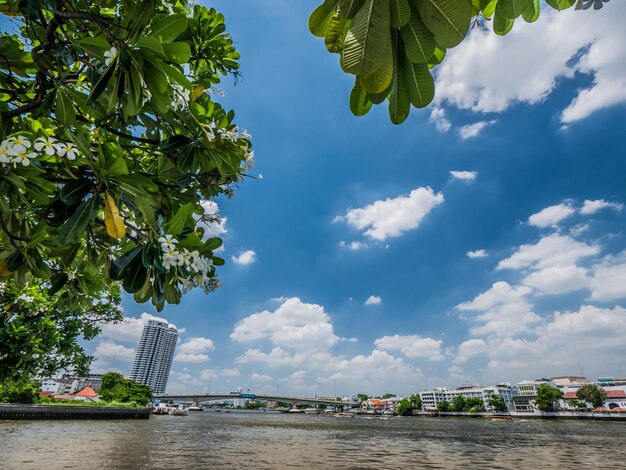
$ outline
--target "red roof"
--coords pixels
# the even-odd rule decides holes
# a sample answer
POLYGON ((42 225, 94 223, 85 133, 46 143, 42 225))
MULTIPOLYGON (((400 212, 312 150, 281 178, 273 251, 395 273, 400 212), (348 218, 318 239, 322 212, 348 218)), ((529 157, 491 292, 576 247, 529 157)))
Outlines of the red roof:
POLYGON ((97 394, 91 387, 87 387, 75 394, 75 396, 82 397, 97 397, 97 394))
POLYGON ((569 392, 565 392, 563 398, 566 399, 575 399, 577 398, 576 391, 567 391, 569 392))
POLYGON ((601 407, 599 407, 592 410, 594 412, 610 412, 611 410, 601 407))
POLYGON ((626 398, 626 392, 623 390, 620 389, 616 390, 608 390, 606 391, 607 395, 607 398, 626 398))
POLYGON ((626 413, 626 409, 618 407, 616 408, 611 409, 611 412, 613 412, 626 413))
POLYGON ((53 392, 49 391, 40 391, 39 394, 40 397, 45 397, 54 395, 53 394, 53 392))

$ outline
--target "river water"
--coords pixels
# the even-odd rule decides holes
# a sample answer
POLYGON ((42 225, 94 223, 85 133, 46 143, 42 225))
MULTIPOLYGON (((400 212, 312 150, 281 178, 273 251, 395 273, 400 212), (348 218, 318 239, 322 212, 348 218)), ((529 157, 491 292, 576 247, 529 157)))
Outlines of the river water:
POLYGON ((0 469, 15 469, 231 469, 415 469, 422 468, 453 469, 506 468, 613 469, 626 468, 626 422, 523 420, 494 422, 480 418, 453 418, 399 417, 385 420, 369 417, 341 418, 325 415, 283 414, 246 412, 220 413, 208 410, 185 417, 153 416, 149 420, 109 421, 56 421, 0 422, 0 469))

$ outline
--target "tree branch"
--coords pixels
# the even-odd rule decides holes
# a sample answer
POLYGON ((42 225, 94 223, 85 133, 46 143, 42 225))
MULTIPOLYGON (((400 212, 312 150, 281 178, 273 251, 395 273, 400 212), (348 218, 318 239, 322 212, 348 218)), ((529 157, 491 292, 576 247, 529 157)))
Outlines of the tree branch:
POLYGON ((128 134, 121 131, 115 129, 107 125, 99 126, 110 132, 120 137, 128 139, 136 142, 149 144, 154 145, 159 145, 160 141, 156 140, 133 136, 132 134, 128 134))

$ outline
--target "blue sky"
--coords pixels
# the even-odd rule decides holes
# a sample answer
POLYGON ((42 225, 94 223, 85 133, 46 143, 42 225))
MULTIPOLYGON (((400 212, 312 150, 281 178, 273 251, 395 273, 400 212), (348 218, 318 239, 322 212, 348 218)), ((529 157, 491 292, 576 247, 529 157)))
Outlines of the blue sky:
POLYGON ((229 77, 220 85, 226 96, 215 98, 236 111, 238 124, 252 133, 257 164, 252 173, 264 179, 244 181, 233 199, 218 199, 227 265, 219 270, 224 286, 210 296, 195 291, 157 315, 149 304, 137 305, 128 297, 123 302, 128 324, 104 328, 104 334, 87 346, 97 359, 93 369, 128 371, 146 314, 162 316, 182 329, 168 390, 173 391, 231 390, 235 387, 300 394, 411 393, 435 385, 486 384, 552 375, 579 374, 578 360, 588 376, 625 375, 626 293, 626 158, 626 47, 626 35, 617 20, 626 14, 623 2, 609 2, 602 11, 549 13, 533 25, 519 24, 504 38, 476 30, 460 47, 450 51, 437 76, 437 99, 428 109, 414 110, 402 126, 391 125, 384 104, 359 119, 350 113, 347 100, 354 79, 340 71, 337 56, 327 54, 321 39, 310 36, 306 24, 316 2, 221 0, 211 4, 223 13, 240 53, 243 79, 235 86, 229 77))

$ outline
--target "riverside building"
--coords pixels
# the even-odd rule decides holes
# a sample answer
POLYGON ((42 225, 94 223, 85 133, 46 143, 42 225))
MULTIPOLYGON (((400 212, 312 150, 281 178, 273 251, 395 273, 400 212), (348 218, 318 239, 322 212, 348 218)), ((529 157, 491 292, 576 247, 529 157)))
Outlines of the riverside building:
POLYGON ((150 387, 154 393, 165 393, 171 366, 178 337, 178 333, 176 327, 165 320, 153 317, 149 319, 143 330, 129 378, 150 387))
POLYGON ((439 403, 444 401, 451 402, 455 396, 461 395, 465 398, 477 398, 482 399, 486 410, 492 410, 489 402, 492 396, 501 396, 504 400, 508 407, 511 403, 512 397, 512 388, 510 383, 504 383, 487 387, 472 385, 465 386, 454 389, 442 388, 435 388, 431 390, 427 390, 420 393, 420 397, 422 401, 422 410, 427 411, 436 410, 439 403))

